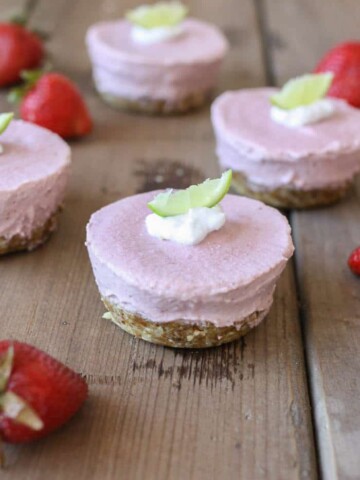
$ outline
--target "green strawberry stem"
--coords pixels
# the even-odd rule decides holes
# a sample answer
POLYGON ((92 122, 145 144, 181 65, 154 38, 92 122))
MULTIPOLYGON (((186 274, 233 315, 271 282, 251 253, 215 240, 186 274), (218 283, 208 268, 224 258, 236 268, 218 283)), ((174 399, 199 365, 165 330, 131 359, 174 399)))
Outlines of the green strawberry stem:
POLYGON ((20 75, 23 82, 20 86, 14 87, 7 96, 7 100, 11 103, 15 104, 20 102, 26 95, 36 84, 44 74, 48 72, 53 68, 51 66, 48 62, 44 67, 40 69, 30 70, 23 70, 20 75))
POLYGON ((22 71, 20 76, 23 81, 23 84, 10 90, 10 92, 7 98, 10 103, 19 103, 23 97, 25 97, 28 92, 34 87, 39 79, 40 79, 44 72, 42 69, 37 69, 35 70, 26 70, 22 71))
POLYGON ((26 28, 29 19, 27 13, 28 12, 20 12, 22 13, 18 13, 10 17, 9 21, 13 24, 18 25, 22 27, 26 28))
POLYGON ((49 35, 48 33, 38 29, 32 29, 34 28, 29 29, 27 28, 29 21, 29 13, 30 12, 26 11, 14 15, 9 19, 10 23, 20 26, 27 29, 38 37, 43 41, 47 41, 49 39, 49 35))

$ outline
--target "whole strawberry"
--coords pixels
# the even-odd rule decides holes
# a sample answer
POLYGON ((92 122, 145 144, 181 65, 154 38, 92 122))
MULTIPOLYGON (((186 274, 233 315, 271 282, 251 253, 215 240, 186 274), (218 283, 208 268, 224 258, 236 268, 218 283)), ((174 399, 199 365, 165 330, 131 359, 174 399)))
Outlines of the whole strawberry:
POLYGON ((44 54, 43 46, 39 37, 22 26, 14 23, 0 23, 0 87, 8 86, 17 82, 20 80, 20 74, 22 70, 37 68, 42 62, 44 54))
POLYGON ((350 269, 354 274, 359 275, 360 275, 360 247, 358 247, 351 253, 348 259, 348 265, 350 269))
POLYGON ((334 72, 334 78, 331 86, 328 92, 329 96, 340 98, 345 100, 350 104, 356 107, 360 108, 360 42, 348 42, 339 45, 330 50, 319 63, 314 72, 334 72))
POLYGON ((15 341, 0 341, 0 440, 11 443, 22 443, 42 438, 68 421, 78 410, 86 399, 88 390, 86 383, 79 375, 47 354, 28 344, 15 341))
POLYGON ((92 128, 92 121, 86 105, 79 91, 74 83, 64 75, 56 73, 30 72, 24 71, 21 77, 27 81, 24 86, 14 90, 14 95, 21 99, 20 108, 20 115, 22 119, 39 125, 52 131, 64 138, 71 138, 83 136, 90 132, 92 128))

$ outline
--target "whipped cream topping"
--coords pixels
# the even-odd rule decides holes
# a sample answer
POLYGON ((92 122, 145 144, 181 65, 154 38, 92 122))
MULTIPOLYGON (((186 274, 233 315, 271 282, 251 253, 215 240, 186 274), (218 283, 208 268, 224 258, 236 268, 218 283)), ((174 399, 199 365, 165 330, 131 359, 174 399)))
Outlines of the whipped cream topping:
POLYGON ((271 106, 270 115, 273 121, 288 127, 294 128, 310 124, 316 123, 326 118, 333 116, 335 112, 335 104, 331 100, 326 98, 317 101, 309 105, 297 107, 289 110, 282 109, 276 106, 271 106))
POLYGON ((153 28, 149 29, 134 25, 131 30, 131 38, 137 43, 146 45, 160 42, 172 39, 184 33, 184 28, 182 24, 178 24, 180 25, 161 27, 153 28))
POLYGON ((212 208, 200 207, 191 209, 185 214, 168 217, 162 217, 156 214, 149 214, 145 220, 147 230, 150 236, 165 240, 170 240, 180 244, 191 245, 197 244, 204 240, 208 234, 219 229, 225 224, 225 214, 220 206, 218 205, 212 208))

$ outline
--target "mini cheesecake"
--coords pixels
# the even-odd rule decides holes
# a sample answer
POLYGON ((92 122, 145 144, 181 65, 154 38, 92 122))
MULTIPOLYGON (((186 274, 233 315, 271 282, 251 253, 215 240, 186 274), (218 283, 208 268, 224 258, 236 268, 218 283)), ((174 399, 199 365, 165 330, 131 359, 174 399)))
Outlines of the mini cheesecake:
POLYGON ((225 224, 196 245, 186 245, 150 236, 146 227, 147 203, 159 192, 150 192, 129 197, 109 205, 93 214, 87 226, 87 238, 86 243, 96 281, 103 301, 109 313, 105 315, 127 332, 150 342, 178 348, 198 348, 216 346, 239 338, 262 321, 271 307, 276 282, 293 252, 289 225, 285 217, 276 210, 257 201, 228 194, 220 203, 226 218, 225 224))
POLYGON ((0 142, 2 149, 0 156, 0 254, 21 250, 31 250, 42 244, 57 227, 57 217, 62 205, 69 174, 70 158, 70 148, 60 137, 43 128, 30 123, 19 120, 14 120, 0 137, 0 142))
POLYGON ((182 113, 200 106, 206 101, 216 84, 220 66, 228 48, 227 41, 219 29, 212 25, 195 19, 190 18, 182 21, 180 34, 172 38, 166 38, 154 43, 142 43, 135 40, 132 35, 133 25, 127 20, 104 22, 93 25, 87 33, 86 42, 93 69, 93 76, 96 88, 103 99, 113 106, 143 112, 158 114, 182 113))
POLYGON ((293 128, 277 123, 271 116, 271 108, 270 97, 279 90, 271 88, 258 88, 227 92, 216 99, 212 107, 212 120, 217 142, 217 153, 222 169, 233 168, 233 188, 240 193, 263 201, 274 206, 289 208, 305 208, 329 204, 337 201, 345 195, 352 183, 354 176, 360 171, 360 111, 341 100, 332 99, 334 114, 318 122, 293 128))

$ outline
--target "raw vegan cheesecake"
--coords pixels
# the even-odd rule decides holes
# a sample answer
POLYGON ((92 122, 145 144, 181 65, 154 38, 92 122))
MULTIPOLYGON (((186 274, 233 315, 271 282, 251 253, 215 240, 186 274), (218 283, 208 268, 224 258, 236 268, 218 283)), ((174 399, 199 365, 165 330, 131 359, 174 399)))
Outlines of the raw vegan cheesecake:
POLYGON ((93 68, 93 74, 95 85, 102 98, 113 106, 149 113, 160 114, 182 113, 202 105, 210 94, 216 84, 220 66, 228 48, 226 39, 218 28, 210 24, 191 18, 186 18, 187 8, 179 2, 161 2, 151 6, 143 5, 127 13, 126 18, 122 20, 98 23, 90 27, 87 34, 86 41, 93 68))
POLYGON ((70 162, 70 150, 68 146, 60 137, 45 129, 30 123, 19 120, 11 120, 12 114, 2 114, 0 118, 3 132, 0 137, 0 254, 21 250, 31 250, 42 244, 57 227, 57 217, 62 205, 68 178, 70 162))
POLYGON ((360 111, 352 107, 342 100, 324 97, 332 81, 332 74, 307 75, 291 81, 281 90, 270 88, 247 89, 225 93, 216 99, 212 107, 212 120, 217 142, 217 152, 222 169, 232 168, 234 173, 233 178, 233 186, 239 193, 258 199, 275 206, 289 208, 303 208, 324 205, 338 201, 346 194, 360 168, 360 111))
POLYGON ((231 183, 231 171, 227 171, 220 179, 207 181, 200 185, 190 187, 186 190, 144 193, 126 198, 109 205, 93 214, 87 226, 87 246, 96 281, 103 301, 108 311, 104 316, 128 332, 147 341, 172 347, 189 348, 211 347, 237 339, 261 322, 271 307, 276 282, 293 252, 289 225, 285 217, 276 210, 257 201, 233 195, 224 196, 231 183))

